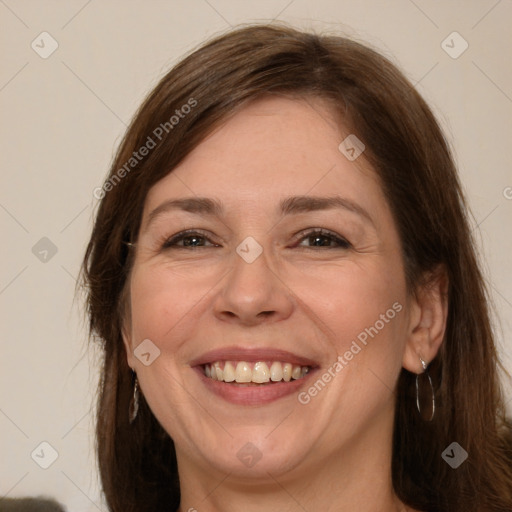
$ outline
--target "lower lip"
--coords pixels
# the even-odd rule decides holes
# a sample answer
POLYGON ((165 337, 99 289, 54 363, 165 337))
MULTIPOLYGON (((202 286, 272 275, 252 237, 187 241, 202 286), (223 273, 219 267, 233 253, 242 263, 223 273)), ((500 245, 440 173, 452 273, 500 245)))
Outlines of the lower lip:
POLYGON ((273 402, 279 399, 297 392, 316 371, 311 369, 303 378, 286 382, 279 382, 270 384, 254 386, 245 386, 217 381, 207 377, 204 373, 203 367, 194 367, 203 383, 211 392, 229 402, 239 405, 261 405, 273 402))

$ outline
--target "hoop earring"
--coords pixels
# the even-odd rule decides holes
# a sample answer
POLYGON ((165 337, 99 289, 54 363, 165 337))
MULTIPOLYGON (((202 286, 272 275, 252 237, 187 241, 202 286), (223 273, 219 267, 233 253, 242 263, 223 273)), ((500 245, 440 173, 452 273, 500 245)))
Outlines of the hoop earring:
POLYGON ((428 365, 420 356, 420 359, 424 372, 416 375, 416 402, 417 408, 421 418, 425 421, 429 422, 433 420, 435 411, 435 395, 432 380, 429 374, 428 369, 428 365), (421 401, 423 405, 420 405, 420 386, 419 381, 420 379, 428 381, 430 388, 431 399, 429 398, 425 401, 426 400, 421 401))
POLYGON ((129 407, 129 413, 128 415, 130 425, 133 423, 137 416, 139 408, 139 390, 138 379, 135 373, 135 379, 134 384, 133 395, 129 407))

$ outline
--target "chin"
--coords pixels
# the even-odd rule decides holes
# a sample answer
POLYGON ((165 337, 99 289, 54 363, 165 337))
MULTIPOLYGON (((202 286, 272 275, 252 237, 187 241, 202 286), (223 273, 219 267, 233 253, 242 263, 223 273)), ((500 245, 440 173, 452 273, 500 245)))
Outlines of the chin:
POLYGON ((303 462, 307 451, 304 439, 300 439, 297 431, 292 433, 284 429, 278 435, 276 431, 269 435, 270 430, 266 428, 257 428, 251 427, 238 432, 227 443, 225 439, 214 444, 219 447, 212 452, 211 446, 207 447, 208 453, 203 454, 209 465, 224 473, 230 473, 239 477, 257 480, 268 480, 270 475, 274 477, 290 472, 303 462))

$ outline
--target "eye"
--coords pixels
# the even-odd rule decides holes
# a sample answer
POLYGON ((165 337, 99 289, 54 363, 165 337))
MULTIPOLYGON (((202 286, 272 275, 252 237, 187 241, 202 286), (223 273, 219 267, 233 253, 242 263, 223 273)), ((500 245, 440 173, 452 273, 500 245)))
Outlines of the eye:
POLYGON ((205 233, 203 233, 197 230, 187 230, 176 234, 165 240, 162 245, 162 249, 181 249, 203 247, 219 247, 219 245, 212 242, 205 233))
POLYGON ((351 245, 347 240, 333 232, 325 229, 312 229, 300 232, 297 236, 299 239, 297 246, 308 247, 306 248, 315 247, 321 247, 333 249, 347 249, 351 247, 351 245), (305 242, 311 245, 304 245, 305 242))
MULTIPOLYGON (((294 246, 310 248, 317 247, 336 249, 348 249, 352 245, 344 238, 331 231, 324 229, 311 229, 305 230, 297 234, 296 238, 300 241, 294 246)), ((162 245, 162 249, 192 249, 202 247, 220 247, 220 245, 212 242, 206 233, 196 230, 191 229, 177 233, 164 241, 162 245)))

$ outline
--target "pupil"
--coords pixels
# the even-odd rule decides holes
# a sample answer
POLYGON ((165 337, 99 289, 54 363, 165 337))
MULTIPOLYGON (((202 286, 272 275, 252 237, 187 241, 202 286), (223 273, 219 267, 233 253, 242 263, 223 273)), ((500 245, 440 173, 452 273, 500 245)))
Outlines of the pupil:
POLYGON ((310 238, 310 242, 312 242, 314 246, 325 246, 329 245, 330 240, 327 237, 323 236, 313 236, 310 238))
POLYGON ((195 236, 190 236, 184 239, 184 245, 187 246, 196 246, 200 245, 200 242, 199 237, 195 236))

